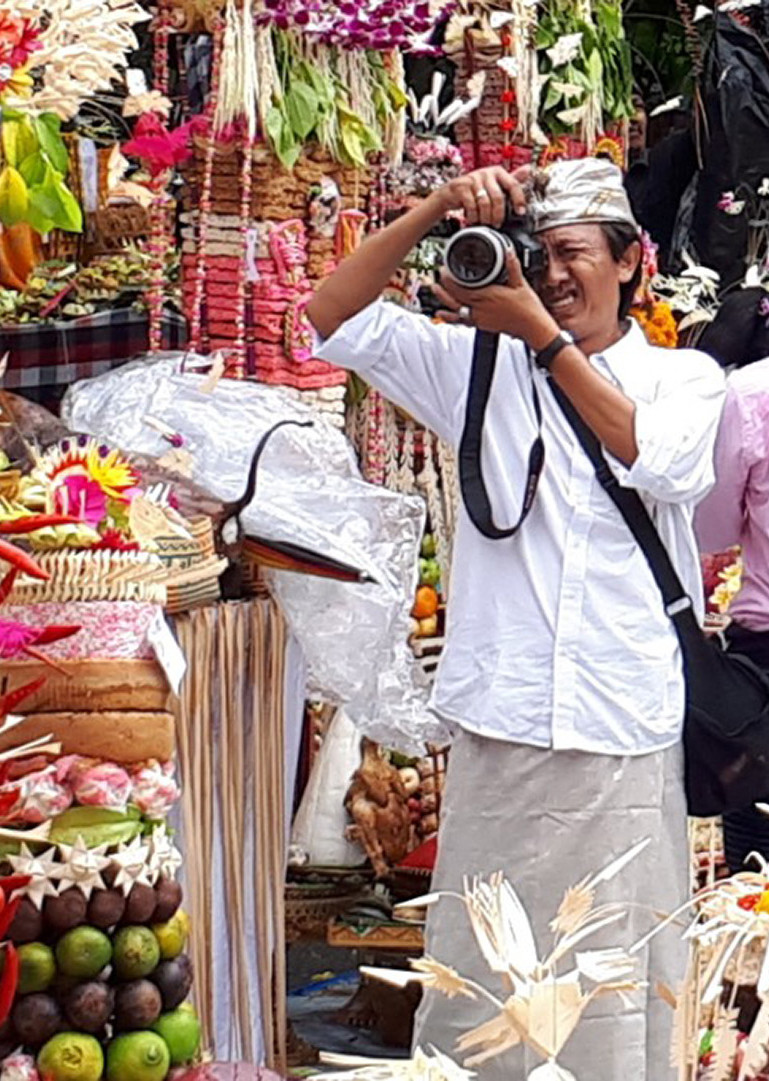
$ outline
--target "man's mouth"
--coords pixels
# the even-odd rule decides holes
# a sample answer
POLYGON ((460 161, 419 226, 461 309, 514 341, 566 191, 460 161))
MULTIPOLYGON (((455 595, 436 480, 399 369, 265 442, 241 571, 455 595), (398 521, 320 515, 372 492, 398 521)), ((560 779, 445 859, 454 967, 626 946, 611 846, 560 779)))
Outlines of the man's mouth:
POLYGON ((567 314, 576 303, 578 299, 578 295, 576 290, 570 290, 555 296, 550 296, 545 298, 545 305, 554 316, 561 314, 567 314))

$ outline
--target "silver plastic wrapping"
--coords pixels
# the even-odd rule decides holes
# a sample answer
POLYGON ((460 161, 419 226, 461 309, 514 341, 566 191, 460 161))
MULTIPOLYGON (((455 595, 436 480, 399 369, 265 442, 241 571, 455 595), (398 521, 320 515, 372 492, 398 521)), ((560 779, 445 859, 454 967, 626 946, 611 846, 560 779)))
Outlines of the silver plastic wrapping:
POLYGON ((272 436, 260 461, 255 499, 241 517, 247 532, 272 540, 296 543, 362 569, 375 580, 371 583, 351 584, 284 571, 268 571, 268 582, 304 652, 309 672, 309 693, 346 705, 348 715, 371 738, 407 752, 417 752, 427 740, 440 740, 447 734, 427 708, 428 689, 408 647, 409 615, 415 589, 418 549, 424 526, 424 503, 363 481, 349 442, 317 413, 282 389, 255 383, 221 380, 212 392, 201 388, 205 377, 190 373, 191 357, 176 353, 132 363, 99 377, 74 384, 63 401, 62 416, 70 429, 95 435, 130 452, 162 456, 170 447, 148 421, 159 421, 181 436, 194 464, 193 480, 225 502, 242 496, 255 447, 264 433, 281 420, 312 421, 312 427, 284 426, 272 436))

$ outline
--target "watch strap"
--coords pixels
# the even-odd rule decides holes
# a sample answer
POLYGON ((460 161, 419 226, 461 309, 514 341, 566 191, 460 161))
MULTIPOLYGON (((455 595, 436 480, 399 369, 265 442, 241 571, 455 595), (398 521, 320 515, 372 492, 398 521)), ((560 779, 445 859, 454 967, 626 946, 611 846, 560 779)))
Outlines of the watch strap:
POLYGON ((573 339, 560 331, 559 334, 543 349, 535 354, 534 359, 537 366, 549 372, 554 361, 563 349, 573 344, 573 339))

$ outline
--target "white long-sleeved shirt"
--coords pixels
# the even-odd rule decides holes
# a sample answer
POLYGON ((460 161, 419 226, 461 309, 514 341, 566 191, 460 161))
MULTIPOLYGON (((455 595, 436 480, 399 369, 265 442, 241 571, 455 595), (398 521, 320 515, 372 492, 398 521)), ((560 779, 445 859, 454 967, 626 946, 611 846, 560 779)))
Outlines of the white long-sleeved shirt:
MULTIPOLYGON (((532 745, 619 755, 648 753, 674 744, 680 737, 685 701, 679 644, 646 561, 621 516, 599 484, 591 464, 549 390, 547 374, 532 368, 524 343, 503 336, 484 429, 483 467, 497 525, 517 521, 527 475, 528 455, 537 431, 531 383, 535 379, 542 404, 546 462, 533 508, 519 533, 509 540, 489 541, 476 530, 462 507, 456 534, 446 642, 433 693, 433 706, 442 717, 480 735, 532 745)), ((638 458, 629 470, 611 461, 621 483, 638 489, 653 516, 686 588, 701 610, 701 581, 692 525, 693 508, 713 483, 713 446, 724 393, 724 378, 718 366, 703 353, 652 348, 635 323, 620 342, 589 360, 635 403, 638 458)), ((473 330, 440 324, 379 301, 349 320, 315 350, 319 357, 354 370, 456 448, 462 433, 472 356, 473 330)))

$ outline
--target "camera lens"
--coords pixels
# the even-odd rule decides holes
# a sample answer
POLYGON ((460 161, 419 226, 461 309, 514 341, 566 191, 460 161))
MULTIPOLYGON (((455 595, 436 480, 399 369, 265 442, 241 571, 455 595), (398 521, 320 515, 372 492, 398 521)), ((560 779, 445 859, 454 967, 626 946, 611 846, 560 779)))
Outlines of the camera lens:
POLYGON ((452 238, 446 248, 446 266, 454 279, 467 288, 482 288, 499 280, 504 270, 507 239, 496 231, 484 226, 466 228, 452 238))

